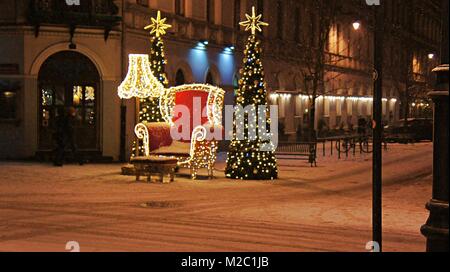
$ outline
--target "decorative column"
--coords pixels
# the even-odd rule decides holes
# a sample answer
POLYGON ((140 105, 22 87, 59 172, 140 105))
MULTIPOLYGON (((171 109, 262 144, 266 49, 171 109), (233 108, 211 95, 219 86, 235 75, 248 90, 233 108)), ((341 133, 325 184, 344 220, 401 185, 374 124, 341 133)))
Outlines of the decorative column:
POLYGON ((422 234, 427 237, 427 252, 449 252, 449 173, 448 162, 449 156, 448 152, 449 130, 449 65, 442 65, 433 70, 437 75, 437 84, 436 89, 429 94, 434 103, 434 119, 433 178, 433 195, 431 200, 427 203, 426 208, 430 211, 430 215, 426 224, 421 229, 422 234))

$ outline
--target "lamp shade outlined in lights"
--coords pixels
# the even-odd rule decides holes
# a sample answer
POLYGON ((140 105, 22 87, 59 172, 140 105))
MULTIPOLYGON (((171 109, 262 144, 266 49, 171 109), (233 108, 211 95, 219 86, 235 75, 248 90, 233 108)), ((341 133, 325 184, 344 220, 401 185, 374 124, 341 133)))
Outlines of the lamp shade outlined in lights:
POLYGON ((118 88, 118 96, 122 99, 130 99, 134 97, 139 98, 157 97, 161 95, 164 91, 164 87, 153 74, 151 70, 150 65, 149 56, 145 54, 129 54, 129 65, 128 72, 124 80, 118 88))

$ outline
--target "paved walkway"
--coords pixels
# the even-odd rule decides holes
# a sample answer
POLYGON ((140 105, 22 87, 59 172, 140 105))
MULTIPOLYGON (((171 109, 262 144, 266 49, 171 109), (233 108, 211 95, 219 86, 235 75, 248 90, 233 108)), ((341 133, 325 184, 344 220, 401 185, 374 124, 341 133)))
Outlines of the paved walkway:
MULTIPOLYGON (((135 183, 133 177, 120 176, 120 164, 54 167, 45 164, 14 162, 0 162, 0 251, 64 251, 67 241, 78 241, 82 251, 364 251, 366 243, 371 240, 371 166, 370 155, 359 156, 339 161, 335 158, 319 157, 317 168, 310 168, 305 161, 279 160, 281 179, 275 182, 231 181, 223 178, 223 172, 217 172, 218 178, 212 181, 203 180, 195 182, 183 177, 177 177, 176 182, 169 185, 135 183)), ((385 249, 389 251, 425 251, 425 241, 419 231, 428 214, 424 207, 431 195, 431 178, 432 144, 392 145, 385 154, 384 179, 384 205, 385 249)), ((217 167, 222 170, 225 164, 219 163, 217 167)))

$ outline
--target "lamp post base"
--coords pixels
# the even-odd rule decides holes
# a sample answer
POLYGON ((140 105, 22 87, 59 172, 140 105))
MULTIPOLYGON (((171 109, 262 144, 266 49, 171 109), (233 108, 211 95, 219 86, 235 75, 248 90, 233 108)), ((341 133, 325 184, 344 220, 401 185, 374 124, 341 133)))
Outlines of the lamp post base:
POLYGON ((427 239, 427 252, 449 252, 449 226, 448 221, 449 207, 449 203, 436 200, 432 200, 426 204, 426 208, 430 211, 430 215, 426 225, 422 226, 421 232, 427 239))

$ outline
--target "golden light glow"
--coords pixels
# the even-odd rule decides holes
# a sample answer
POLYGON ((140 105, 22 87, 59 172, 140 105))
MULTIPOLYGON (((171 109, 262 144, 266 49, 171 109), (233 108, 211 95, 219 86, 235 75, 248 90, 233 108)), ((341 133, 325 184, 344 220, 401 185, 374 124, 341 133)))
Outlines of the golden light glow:
POLYGON ((151 18, 152 23, 144 28, 146 30, 151 29, 150 34, 155 34, 156 37, 158 37, 162 36, 166 34, 166 30, 172 27, 171 25, 165 23, 167 19, 168 18, 162 18, 161 20, 161 13, 159 10, 157 13, 157 18, 151 18))
POLYGON ((170 88, 165 90, 165 92, 161 95, 160 100, 160 107, 162 115, 165 121, 171 125, 173 125, 173 109, 175 105, 175 96, 177 92, 181 92, 189 90, 194 91, 203 91, 208 93, 207 110, 207 114, 208 120, 210 125, 215 126, 221 125, 222 119, 222 111, 224 99, 225 92, 223 89, 206 84, 189 84, 170 88))
POLYGON ((164 91, 164 87, 157 79, 153 74, 150 68, 149 56, 141 54, 129 54, 129 63, 128 74, 124 80, 118 88, 118 94, 121 99, 129 99, 135 97, 139 98, 158 97, 164 91))
MULTIPOLYGON (((198 173, 198 169, 202 168, 206 168, 208 172, 208 176, 212 178, 214 173, 214 166, 216 161, 217 155, 218 144, 217 140, 210 140, 206 137, 208 132, 211 127, 221 129, 222 119, 222 113, 225 91, 220 88, 205 84, 194 84, 190 85, 184 85, 164 90, 160 97, 160 107, 161 113, 165 121, 172 126, 174 125, 173 120, 173 110, 175 106, 175 97, 177 92, 190 91, 203 91, 208 93, 207 109, 208 123, 203 126, 198 126, 194 128, 191 136, 190 153, 190 157, 178 157, 178 166, 190 168, 192 180, 196 178, 198 173)), ((135 135, 144 142, 144 154, 147 156, 151 155, 149 144, 149 132, 147 127, 144 123, 140 123, 135 128, 135 135)))
POLYGON ((353 26, 354 30, 359 30, 361 26, 361 23, 358 21, 357 21, 353 23, 353 26))
POLYGON ((262 32, 262 26, 268 26, 269 24, 262 21, 261 22, 262 15, 256 15, 255 7, 253 5, 252 10, 252 15, 246 14, 247 21, 240 22, 239 24, 244 27, 246 27, 245 31, 251 31, 252 35, 255 35, 257 30, 260 32, 262 32))

